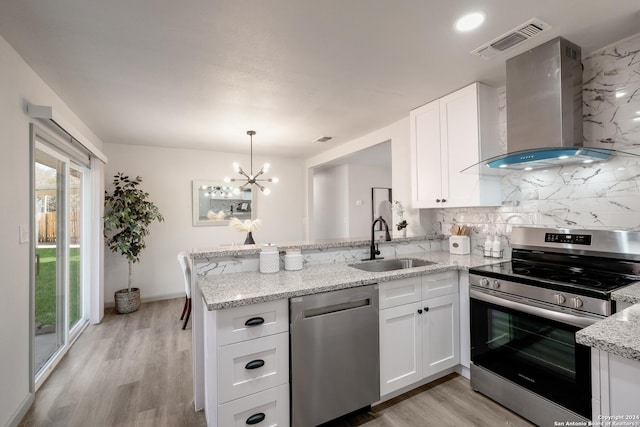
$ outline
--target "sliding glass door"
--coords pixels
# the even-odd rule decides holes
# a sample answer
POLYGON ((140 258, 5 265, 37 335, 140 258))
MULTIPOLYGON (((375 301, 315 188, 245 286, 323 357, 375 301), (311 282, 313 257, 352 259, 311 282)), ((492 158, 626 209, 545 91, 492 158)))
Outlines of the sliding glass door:
POLYGON ((35 158, 35 189, 36 223, 35 286, 35 369, 39 372, 49 359, 62 347, 65 339, 62 326, 64 308, 63 301, 64 259, 64 206, 66 165, 64 161, 40 149, 36 149, 35 158))
POLYGON ((83 234, 82 229, 83 223, 82 219, 83 215, 83 171, 76 169, 72 166, 70 170, 69 177, 68 223, 69 239, 69 306, 68 327, 70 331, 86 317, 83 312, 84 302, 82 281, 83 275, 83 271, 82 267, 84 259, 82 255, 83 246, 82 243, 83 234))
POLYGON ((34 150, 34 167, 33 192, 35 211, 35 283, 33 297, 35 323, 34 352, 34 370, 36 374, 36 382, 53 366, 82 327, 87 324, 85 276, 83 272, 85 263, 84 249, 85 233, 83 233, 85 203, 85 169, 54 149, 43 140, 37 138, 34 150))

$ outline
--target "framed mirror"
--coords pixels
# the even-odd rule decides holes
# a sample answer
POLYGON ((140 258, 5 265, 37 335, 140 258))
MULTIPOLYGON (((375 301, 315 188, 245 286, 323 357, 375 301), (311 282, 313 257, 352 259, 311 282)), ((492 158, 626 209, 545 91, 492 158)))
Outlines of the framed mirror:
POLYGON ((255 202, 255 198, 251 188, 246 189, 240 192, 229 184, 222 181, 206 180, 192 180, 192 226, 227 226, 233 217, 243 220, 256 218, 255 202))

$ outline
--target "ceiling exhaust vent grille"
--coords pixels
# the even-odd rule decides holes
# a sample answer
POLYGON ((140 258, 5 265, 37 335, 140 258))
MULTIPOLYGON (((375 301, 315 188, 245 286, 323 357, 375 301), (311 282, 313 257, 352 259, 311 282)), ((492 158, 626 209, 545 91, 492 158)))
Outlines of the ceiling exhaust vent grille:
POLYGON ((328 136, 322 136, 317 138, 312 142, 317 143, 321 143, 326 142, 332 139, 332 137, 328 136))
POLYGON ((549 25, 536 18, 535 17, 491 41, 484 44, 471 52, 472 54, 477 55, 487 60, 501 53, 546 31, 553 28, 549 25))

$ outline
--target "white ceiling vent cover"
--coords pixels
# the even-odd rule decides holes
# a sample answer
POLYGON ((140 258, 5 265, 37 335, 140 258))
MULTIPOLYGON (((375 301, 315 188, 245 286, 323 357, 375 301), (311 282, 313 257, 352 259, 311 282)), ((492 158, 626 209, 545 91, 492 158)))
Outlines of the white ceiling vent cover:
POLYGON ((543 22, 537 18, 533 18, 491 41, 471 51, 472 54, 477 55, 487 60, 514 47, 515 46, 536 36, 552 28, 549 24, 543 22))

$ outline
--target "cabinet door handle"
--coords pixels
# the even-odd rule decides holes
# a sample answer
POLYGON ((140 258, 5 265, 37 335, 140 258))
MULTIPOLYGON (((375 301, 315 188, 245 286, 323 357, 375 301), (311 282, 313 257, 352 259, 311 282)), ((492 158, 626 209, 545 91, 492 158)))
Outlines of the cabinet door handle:
POLYGON ((446 201, 446 199, 442 199, 442 203, 445 203, 446 201))
POLYGON ((416 310, 418 311, 418 314, 422 314, 423 310, 421 309, 416 310))
POLYGON ((267 416, 263 413, 257 413, 247 418, 247 419, 245 423, 248 425, 254 425, 259 423, 263 421, 266 417, 267 416))
POLYGON ((441 202, 441 199, 436 199, 436 202, 439 203, 441 202))
POLYGON ((265 319, 261 317, 254 317, 249 319, 245 322, 245 326, 255 326, 263 324, 265 321, 265 319))
POLYGON ((245 369, 251 370, 252 369, 256 369, 261 367, 264 366, 265 362, 265 361, 261 359, 257 359, 249 362, 245 365, 245 369))
POLYGON ((429 308, 428 307, 424 307, 424 311, 427 312, 429 311, 429 308))

